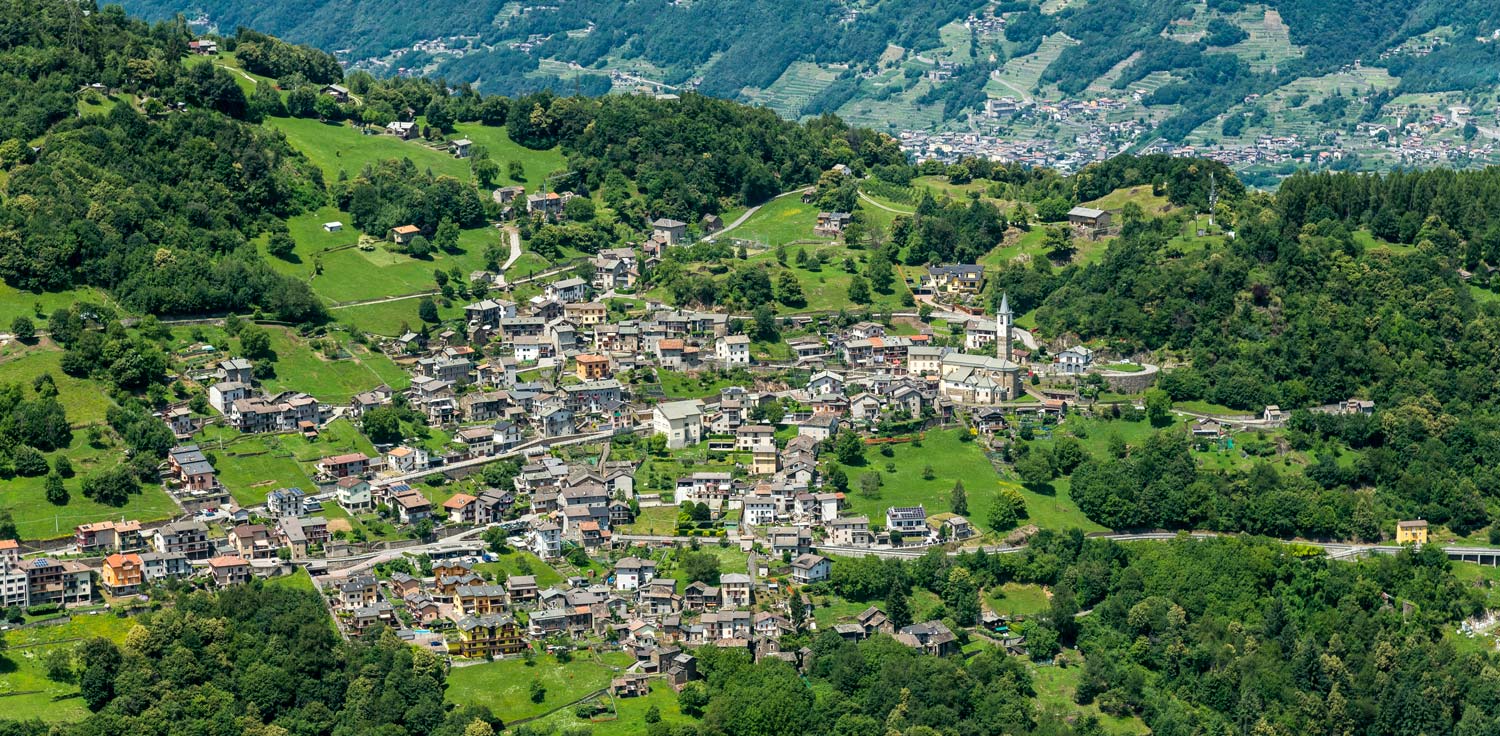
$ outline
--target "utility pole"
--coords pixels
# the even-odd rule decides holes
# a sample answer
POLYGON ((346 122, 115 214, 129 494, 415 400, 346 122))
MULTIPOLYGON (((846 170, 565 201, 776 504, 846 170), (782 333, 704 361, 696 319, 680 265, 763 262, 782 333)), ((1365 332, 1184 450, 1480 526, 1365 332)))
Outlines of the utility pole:
POLYGON ((1210 171, 1210 188, 1208 197, 1209 209, 1209 223, 1211 229, 1214 225, 1214 219, 1217 201, 1216 179, 1214 173, 1210 171))

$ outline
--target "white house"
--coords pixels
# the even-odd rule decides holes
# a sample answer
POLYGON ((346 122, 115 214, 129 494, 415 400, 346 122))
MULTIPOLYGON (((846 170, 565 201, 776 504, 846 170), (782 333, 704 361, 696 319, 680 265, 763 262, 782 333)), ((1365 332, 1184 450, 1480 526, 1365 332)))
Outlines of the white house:
POLYGON ((555 559, 561 556, 561 527, 557 524, 550 522, 544 522, 534 527, 529 536, 528 545, 533 553, 543 559, 555 559))
POLYGON ((794 559, 791 564, 793 581, 803 585, 824 581, 828 579, 831 567, 830 561, 822 556, 813 554, 804 554, 794 559))
POLYGON ((331 221, 323 224, 322 226, 325 231, 329 233, 341 232, 343 228, 343 223, 339 221, 331 221))
POLYGON ((926 533, 926 519, 925 508, 921 505, 911 507, 889 507, 887 511, 887 529, 905 534, 926 533))
POLYGON ((810 377, 806 388, 812 395, 828 395, 842 393, 845 381, 842 375, 829 371, 821 371, 810 377))
POLYGON ((352 476, 339 479, 335 494, 336 500, 340 507, 351 513, 358 513, 370 510, 372 506, 372 501, 370 484, 366 481, 357 477, 352 476))
POLYGON ((615 590, 634 590, 650 583, 655 576, 656 568, 656 563, 648 559, 640 559, 632 556, 624 558, 618 561, 615 567, 615 590))
POLYGON ((653 410, 652 428, 654 433, 663 435, 667 438, 668 448, 676 449, 699 443, 703 436, 703 423, 702 402, 694 400, 659 403, 653 410))
POLYGON ((429 461, 427 453, 423 449, 404 446, 397 446, 386 453, 386 463, 388 468, 399 473, 406 473, 419 471, 427 468, 429 461))
POLYGON ((715 357, 722 365, 750 365, 750 340, 748 336, 742 335, 731 335, 720 338, 715 345, 715 357))
POLYGON ((1082 345, 1069 348, 1057 354, 1056 361, 1060 373, 1072 375, 1085 373, 1092 364, 1094 351, 1082 345))

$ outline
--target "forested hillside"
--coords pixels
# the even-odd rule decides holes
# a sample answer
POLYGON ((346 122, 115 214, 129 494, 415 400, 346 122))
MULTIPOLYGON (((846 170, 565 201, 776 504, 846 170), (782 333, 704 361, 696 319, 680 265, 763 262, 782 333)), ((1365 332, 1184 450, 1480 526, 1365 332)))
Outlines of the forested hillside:
MULTIPOLYGON (((1390 72, 1398 94, 1486 90, 1500 72, 1500 44, 1488 43, 1500 20, 1493 2, 1423 0, 1276 0, 1252 7, 1235 0, 1099 0, 1060 4, 983 0, 880 0, 854 9, 830 0, 710 0, 688 3, 581 0, 517 10, 496 2, 456 5, 438 1, 414 10, 375 1, 243 4, 223 0, 129 0, 125 7, 148 17, 201 16, 225 34, 247 25, 340 54, 342 60, 383 72, 416 69, 482 85, 489 92, 516 94, 544 88, 598 94, 612 88, 605 71, 624 71, 630 84, 643 80, 672 89, 687 84, 713 96, 762 101, 791 116, 836 111, 864 116, 878 103, 906 127, 973 128, 971 117, 983 111, 985 100, 1018 92, 1081 100, 1138 89, 1149 128, 1169 140, 1179 141, 1240 104, 1302 80, 1316 80, 1359 63, 1390 72), (1277 23, 1283 23, 1286 47, 1268 46, 1277 23), (1279 12, 1279 21, 1254 22, 1255 12, 1279 12), (1043 45, 1054 43, 1061 53, 1045 53, 1043 45)), ((1376 100, 1376 111, 1396 95, 1376 100)))

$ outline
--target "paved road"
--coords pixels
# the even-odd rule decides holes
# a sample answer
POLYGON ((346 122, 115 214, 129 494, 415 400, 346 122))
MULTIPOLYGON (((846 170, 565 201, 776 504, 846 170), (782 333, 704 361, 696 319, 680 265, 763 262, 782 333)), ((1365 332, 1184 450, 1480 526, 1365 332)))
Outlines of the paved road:
MULTIPOLYGON (((721 237, 742 224, 760 209, 764 204, 749 208, 732 222, 728 224, 721 230, 715 233, 702 237, 699 242, 703 242, 721 237)), ((811 187, 804 188, 782 193, 774 197, 772 201, 793 195, 799 195, 813 188, 811 187)))
POLYGON ((375 484, 381 486, 416 480, 438 473, 481 466, 504 459, 519 456, 532 449, 549 450, 553 448, 608 439, 617 433, 612 430, 597 431, 560 437, 536 439, 518 446, 504 453, 465 460, 434 468, 391 476, 378 478, 375 484))
POLYGON ((519 259, 522 253, 520 236, 517 228, 512 226, 504 228, 510 237, 510 255, 501 267, 502 271, 507 270, 519 259))
POLYGON ((869 204, 883 210, 898 214, 907 215, 915 214, 910 210, 906 210, 890 207, 875 200, 862 191, 858 192, 860 199, 869 204))
POLYGON ((427 291, 409 294, 347 302, 332 305, 328 307, 331 310, 335 310, 368 305, 394 302, 419 298, 432 296, 440 293, 435 290, 427 291))

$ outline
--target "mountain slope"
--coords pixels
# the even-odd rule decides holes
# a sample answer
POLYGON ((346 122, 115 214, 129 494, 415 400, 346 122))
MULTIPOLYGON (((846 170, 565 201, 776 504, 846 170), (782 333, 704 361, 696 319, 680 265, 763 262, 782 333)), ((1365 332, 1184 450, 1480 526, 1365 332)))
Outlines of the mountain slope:
MULTIPOLYGON (((485 92, 515 94, 549 87, 562 92, 602 93, 612 88, 670 92, 692 87, 712 95, 771 106, 786 117, 832 113, 891 133, 908 130, 972 134, 1037 141, 1043 148, 1037 161, 1070 166, 1161 141, 1249 150, 1259 136, 1296 136, 1296 150, 1325 146, 1348 165, 1380 168, 1407 163, 1398 151, 1374 151, 1367 141, 1328 139, 1370 133, 1357 123, 1397 128, 1413 120, 1413 102, 1419 117, 1467 106, 1481 119, 1496 107, 1493 99, 1474 104, 1500 80, 1500 5, 1479 0, 1275 0, 1248 5, 1236 0, 1089 0, 1034 2, 875 0, 856 4, 825 0, 698 0, 694 2, 578 0, 531 6, 437 0, 417 8, 356 0, 270 1, 253 8, 226 0, 127 0, 127 9, 155 18, 182 12, 225 33, 244 23, 337 53, 346 64, 380 74, 417 71, 476 84, 485 92), (1256 105, 1258 98, 1278 93, 1298 104, 1256 105), (1447 93, 1447 98, 1399 99, 1407 93, 1447 93)), ((1482 125, 1465 133, 1461 148, 1500 126, 1482 125)), ((1012 151, 974 151, 1026 161, 1012 151)), ((1466 163, 1429 150, 1414 161, 1435 157, 1466 163)))

